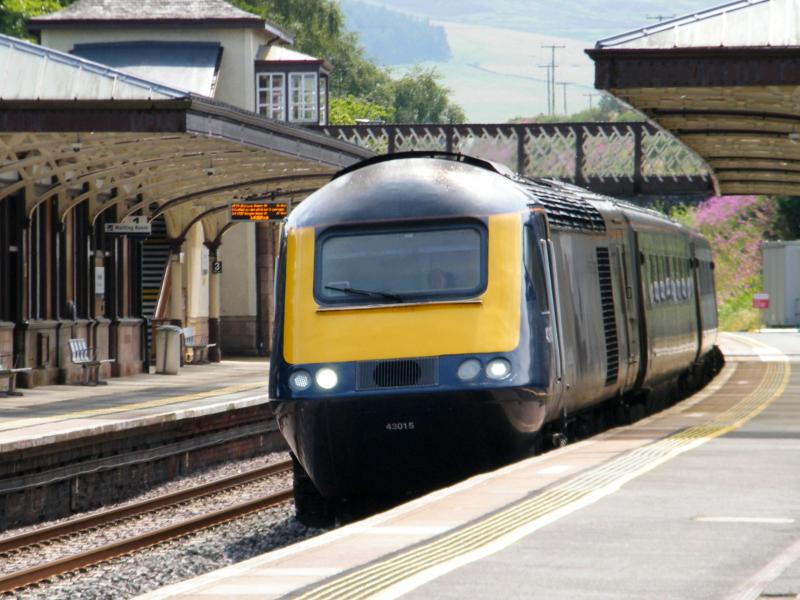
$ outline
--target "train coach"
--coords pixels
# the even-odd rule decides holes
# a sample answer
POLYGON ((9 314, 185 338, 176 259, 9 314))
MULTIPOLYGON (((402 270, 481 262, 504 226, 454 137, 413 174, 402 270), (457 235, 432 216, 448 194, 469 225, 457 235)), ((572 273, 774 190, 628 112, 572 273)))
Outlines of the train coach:
POLYGON ((405 153, 373 158, 343 170, 290 214, 282 233, 276 280, 276 303, 270 393, 278 424, 295 457, 295 500, 299 518, 311 522, 330 517, 335 506, 355 497, 396 496, 525 455, 540 446, 544 432, 558 443, 578 416, 604 406, 630 407, 658 388, 707 379, 722 363, 715 345, 717 318, 711 249, 703 237, 657 213, 553 180, 521 178, 500 165, 456 153, 405 153))

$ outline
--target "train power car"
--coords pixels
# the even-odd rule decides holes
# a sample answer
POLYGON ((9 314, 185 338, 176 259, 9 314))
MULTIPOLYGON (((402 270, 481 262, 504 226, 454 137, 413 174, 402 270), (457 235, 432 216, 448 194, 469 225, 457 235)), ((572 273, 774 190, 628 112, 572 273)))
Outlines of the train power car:
POLYGON ((493 163, 456 153, 408 153, 372 158, 344 170, 292 212, 283 229, 276 279, 276 303, 270 391, 277 422, 295 457, 295 495, 299 518, 326 511, 340 499, 404 493, 436 480, 448 480, 481 466, 493 466, 535 449, 544 430, 558 433, 570 418, 600 404, 639 397, 660 386, 709 376, 722 359, 715 345, 717 318, 711 250, 704 238, 661 215, 554 180, 522 178, 493 163))

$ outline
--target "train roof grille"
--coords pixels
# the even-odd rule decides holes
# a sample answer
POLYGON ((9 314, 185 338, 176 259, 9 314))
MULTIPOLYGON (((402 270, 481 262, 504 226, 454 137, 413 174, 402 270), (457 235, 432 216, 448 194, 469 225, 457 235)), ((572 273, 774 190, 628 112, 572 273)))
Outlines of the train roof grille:
POLYGON ((607 227, 601 213, 587 200, 591 199, 606 200, 606 198, 594 195, 578 187, 551 180, 536 180, 520 178, 519 182, 523 184, 535 197, 539 204, 544 208, 551 226, 569 229, 598 232, 605 232, 607 227))

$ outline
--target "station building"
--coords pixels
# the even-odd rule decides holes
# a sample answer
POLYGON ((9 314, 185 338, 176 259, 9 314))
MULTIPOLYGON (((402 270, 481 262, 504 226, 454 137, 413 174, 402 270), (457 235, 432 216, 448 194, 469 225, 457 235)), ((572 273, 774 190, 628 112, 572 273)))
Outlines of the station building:
POLYGON ((148 359, 153 333, 146 323, 175 322, 213 344, 211 358, 218 360, 221 353, 268 353, 271 328, 269 307, 278 228, 270 223, 231 226, 227 210, 229 202, 283 198, 295 203, 325 183, 335 171, 369 154, 365 151, 307 130, 302 125, 327 123, 329 64, 290 49, 291 37, 266 21, 220 0, 80 0, 61 11, 29 21, 42 45, 0 37, 0 67, 6 75, 0 91, 0 361, 32 368, 20 378, 21 387, 79 380, 82 370, 71 362, 67 340, 81 337, 102 356, 116 359, 104 368, 106 376, 140 372, 148 359), (110 235, 104 226, 133 218, 145 219, 152 229, 150 236, 110 235))

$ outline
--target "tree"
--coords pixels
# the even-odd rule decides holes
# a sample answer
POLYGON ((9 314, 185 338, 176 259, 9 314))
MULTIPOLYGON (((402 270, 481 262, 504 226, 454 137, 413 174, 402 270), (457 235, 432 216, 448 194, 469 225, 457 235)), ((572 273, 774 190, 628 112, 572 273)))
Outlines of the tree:
POLYGON ((0 0, 0 32, 16 37, 27 39, 32 38, 25 25, 25 19, 57 11, 71 4, 75 0, 0 0))
POLYGON ((456 123, 464 122, 465 116, 462 109, 455 104, 451 104, 448 96, 449 90, 438 83, 442 76, 434 69, 427 69, 417 66, 395 83, 395 121, 399 123, 439 123, 443 122, 456 123))
POLYGON ((800 239, 800 197, 787 196, 775 197, 777 216, 775 223, 775 235, 778 239, 791 240, 800 239))
POLYGON ((357 98, 351 95, 331 99, 330 105, 329 120, 331 125, 355 125, 359 119, 388 122, 393 120, 391 111, 382 105, 368 102, 357 98))

